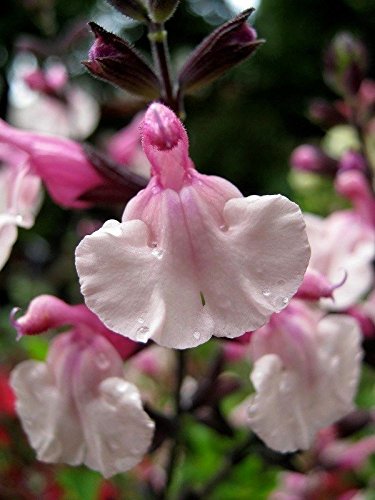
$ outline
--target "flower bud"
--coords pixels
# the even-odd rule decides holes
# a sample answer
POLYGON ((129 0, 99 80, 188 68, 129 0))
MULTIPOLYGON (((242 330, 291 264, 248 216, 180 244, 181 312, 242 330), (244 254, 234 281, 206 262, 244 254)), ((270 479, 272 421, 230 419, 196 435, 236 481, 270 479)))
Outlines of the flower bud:
POLYGON ((324 64, 325 66, 324 75, 328 85, 335 91, 341 95, 352 96, 356 94, 364 77, 367 66, 367 51, 363 44, 349 33, 344 32, 336 35, 326 51, 324 58, 324 64))
POLYGON ((181 70, 179 76, 179 83, 181 88, 185 91, 191 91, 208 83, 216 79, 233 67, 248 58, 263 42, 262 40, 257 40, 257 32, 245 22, 254 9, 248 9, 215 30, 193 51, 181 70))
POLYGON ((342 280, 338 283, 332 284, 325 276, 318 272, 313 270, 308 270, 305 274, 303 281, 295 296, 296 297, 304 300, 315 301, 319 300, 321 298, 334 298, 333 293, 335 289, 343 285, 347 278, 347 274, 348 273, 344 272, 342 280))
POLYGON ((325 128, 329 128, 336 125, 346 123, 346 117, 332 104, 324 99, 318 99, 313 100, 310 104, 308 112, 309 118, 312 121, 325 128))
POLYGON ((306 144, 298 147, 294 150, 291 156, 290 161, 292 167, 297 170, 306 171, 317 173, 332 175, 337 171, 337 162, 322 151, 319 147, 306 144))
POLYGON ((150 0, 149 4, 150 4, 151 17, 155 22, 162 23, 168 20, 174 13, 179 3, 179 0, 150 0))
POLYGON ((366 174, 367 168, 366 162, 364 158, 361 154, 353 150, 349 150, 344 153, 339 162, 339 171, 355 170, 359 171, 366 174))
POLYGON ((90 26, 96 38, 94 43, 89 52, 89 60, 83 62, 87 69, 95 76, 101 79, 109 82, 131 93, 150 99, 156 99, 159 95, 159 84, 158 79, 153 71, 131 46, 128 42, 117 36, 105 30, 95 23, 91 22, 90 26))
POLYGON ((148 12, 145 6, 141 0, 107 0, 107 2, 120 12, 125 15, 135 20, 142 22, 148 22, 148 12))

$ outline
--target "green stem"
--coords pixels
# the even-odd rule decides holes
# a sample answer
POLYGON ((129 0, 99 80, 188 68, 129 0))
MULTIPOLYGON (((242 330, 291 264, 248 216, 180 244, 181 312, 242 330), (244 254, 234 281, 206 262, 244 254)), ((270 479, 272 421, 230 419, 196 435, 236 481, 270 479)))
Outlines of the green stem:
POLYGON ((164 500, 168 498, 176 467, 178 460, 178 454, 180 446, 181 424, 181 416, 183 412, 181 397, 181 390, 186 368, 186 351, 181 350, 177 352, 176 383, 174 397, 175 416, 174 420, 176 428, 174 439, 171 446, 169 457, 166 469, 166 482, 164 490, 159 500, 164 500))

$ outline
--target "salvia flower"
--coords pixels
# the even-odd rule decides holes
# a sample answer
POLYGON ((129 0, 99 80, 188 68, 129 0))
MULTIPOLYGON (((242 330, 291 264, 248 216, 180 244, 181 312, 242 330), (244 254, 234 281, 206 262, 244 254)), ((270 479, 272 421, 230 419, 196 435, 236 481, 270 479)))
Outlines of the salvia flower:
POLYGON ((55 202, 65 207, 80 209, 90 206, 94 203, 86 194, 102 190, 105 199, 110 199, 114 197, 115 201, 126 201, 140 189, 140 185, 144 186, 143 179, 136 175, 128 172, 126 168, 118 167, 116 173, 111 170, 117 166, 108 165, 94 150, 85 150, 81 144, 65 138, 30 132, 17 129, 0 120, 0 147, 11 149, 26 163, 30 172, 42 179, 50 195, 55 202))
POLYGON ((152 104, 146 113, 142 127, 142 141, 144 150, 151 164, 152 177, 147 187, 128 203, 121 222, 107 221, 101 229, 83 239, 76 251, 76 265, 86 303, 110 329, 138 341, 145 342, 149 338, 166 347, 183 348, 192 347, 207 341, 213 335, 220 337, 237 337, 264 324, 273 312, 283 309, 300 285, 310 254, 301 212, 296 205, 280 195, 244 198, 232 184, 222 178, 198 174, 188 154, 188 138, 182 124, 171 110, 160 104, 152 104))
POLYGON ((254 431, 270 448, 283 452, 289 452, 310 447, 318 430, 329 425, 349 413, 353 408, 353 400, 360 373, 361 353, 359 328, 355 320, 345 315, 329 315, 323 318, 321 314, 295 299, 285 310, 278 314, 273 315, 269 323, 252 334, 250 346, 251 358, 254 363, 251 380, 256 392, 248 402, 248 423, 254 431))
POLYGON ((332 283, 341 282, 346 272, 347 278, 341 287, 337 288, 334 295, 335 301, 327 303, 327 307, 337 310, 342 310, 355 304, 372 285, 374 278, 372 263, 375 253, 375 237, 373 229, 361 221, 354 211, 338 211, 325 218, 309 214, 305 214, 306 227, 312 251, 309 270, 314 270, 322 274, 332 283))
POLYGON ((71 308, 57 299, 45 296, 38 299, 19 322, 20 328, 42 329, 68 323, 74 325, 70 331, 60 335, 53 340, 46 362, 25 361, 15 367, 11 374, 11 384, 16 396, 16 409, 32 447, 36 450, 38 459, 45 462, 56 463, 61 462, 73 465, 83 464, 102 473, 106 477, 128 470, 140 462, 151 443, 154 428, 154 424, 142 408, 140 395, 136 387, 123 378, 123 363, 120 355, 114 346, 88 322, 83 322, 84 311, 71 308))
POLYGON ((25 102, 13 99, 10 103, 7 115, 8 121, 14 126, 36 132, 47 133, 79 140, 83 140, 93 132, 99 122, 99 105, 89 93, 78 85, 69 81, 66 67, 60 63, 56 63, 46 68, 15 70, 14 85, 22 86, 24 95, 28 97, 25 102))

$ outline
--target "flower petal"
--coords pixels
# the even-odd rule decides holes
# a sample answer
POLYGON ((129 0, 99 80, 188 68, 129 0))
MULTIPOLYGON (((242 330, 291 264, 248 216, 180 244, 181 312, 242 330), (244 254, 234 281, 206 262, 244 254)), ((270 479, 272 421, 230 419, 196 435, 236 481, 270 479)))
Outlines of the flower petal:
POLYGON ((304 375, 292 366, 286 366, 280 357, 275 354, 267 354, 256 360, 251 378, 257 394, 251 398, 249 413, 249 424, 269 447, 282 452, 289 452, 301 449, 307 449, 311 444, 317 431, 340 419, 353 409, 353 399, 359 377, 361 355, 359 327, 352 318, 342 315, 330 315, 319 322, 315 338, 317 355, 316 376, 312 378, 304 375))
POLYGON ((154 430, 154 423, 143 410, 139 392, 135 386, 118 377, 106 378, 99 386, 97 398, 93 399, 85 405, 80 407, 81 414, 84 424, 83 428, 87 445, 87 453, 83 462, 89 467, 102 473, 106 478, 118 473, 126 471, 130 469, 140 462, 150 446, 154 430))
POLYGON ((297 206, 282 196, 249 197, 232 199, 227 202, 223 214, 209 207, 210 199, 199 194, 198 189, 188 186, 177 192, 169 189, 159 192, 159 203, 153 205, 153 217, 157 219, 150 227, 138 219, 122 222, 109 221, 98 231, 84 238, 76 252, 76 264, 87 305, 94 311, 109 328, 135 340, 144 341, 151 337, 160 344, 167 347, 184 348, 196 346, 208 340, 212 335, 236 337, 265 323, 271 314, 284 308, 301 283, 309 256, 309 249, 302 216, 297 206), (155 231, 159 237, 156 248, 152 246, 155 231))
POLYGON ((46 364, 29 360, 21 363, 11 372, 11 385, 16 395, 16 409, 31 445, 36 450, 39 461, 54 463, 61 462, 76 466, 82 462, 85 447, 81 428, 78 417, 68 391, 56 386, 53 375, 46 364))

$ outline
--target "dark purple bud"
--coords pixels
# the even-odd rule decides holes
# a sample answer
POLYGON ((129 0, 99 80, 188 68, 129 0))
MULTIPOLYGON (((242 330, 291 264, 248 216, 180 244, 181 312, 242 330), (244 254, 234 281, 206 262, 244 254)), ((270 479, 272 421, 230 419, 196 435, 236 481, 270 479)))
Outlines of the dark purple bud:
POLYGON ((207 37, 203 41, 191 54, 181 70, 179 76, 179 84, 181 89, 185 91, 191 91, 208 83, 218 78, 231 68, 240 63, 252 55, 255 51, 264 41, 257 39, 257 32, 245 22, 254 9, 248 9, 215 30, 207 37))
POLYGON ((106 0, 111 5, 117 10, 123 14, 133 19, 143 22, 147 23, 149 20, 148 11, 147 9, 141 0, 106 0))
POLYGON ((154 22, 161 23, 165 22, 173 15, 179 3, 179 0, 149 0, 149 4, 150 12, 152 18, 154 22))
POLYGON ((95 23, 91 22, 90 26, 96 38, 96 39, 89 52, 89 60, 83 62, 87 69, 95 76, 111 83, 129 92, 152 100, 159 97, 159 82, 157 77, 150 67, 128 42, 117 36, 108 32, 95 23))
POLYGON ((329 175, 334 175, 338 169, 337 161, 325 154, 319 147, 305 144, 298 147, 294 150, 291 156, 290 161, 292 167, 297 170, 306 171, 329 175))
POLYGON ((334 105, 327 101, 323 99, 314 99, 310 104, 308 112, 310 120, 316 123, 324 128, 329 128, 338 124, 342 124, 347 122, 346 118, 334 105))
POLYGON ((364 45, 350 33, 343 32, 335 36, 325 53, 324 58, 324 74, 327 84, 335 91, 341 95, 348 96, 352 96, 356 95, 363 79, 367 68, 367 52, 364 45))

